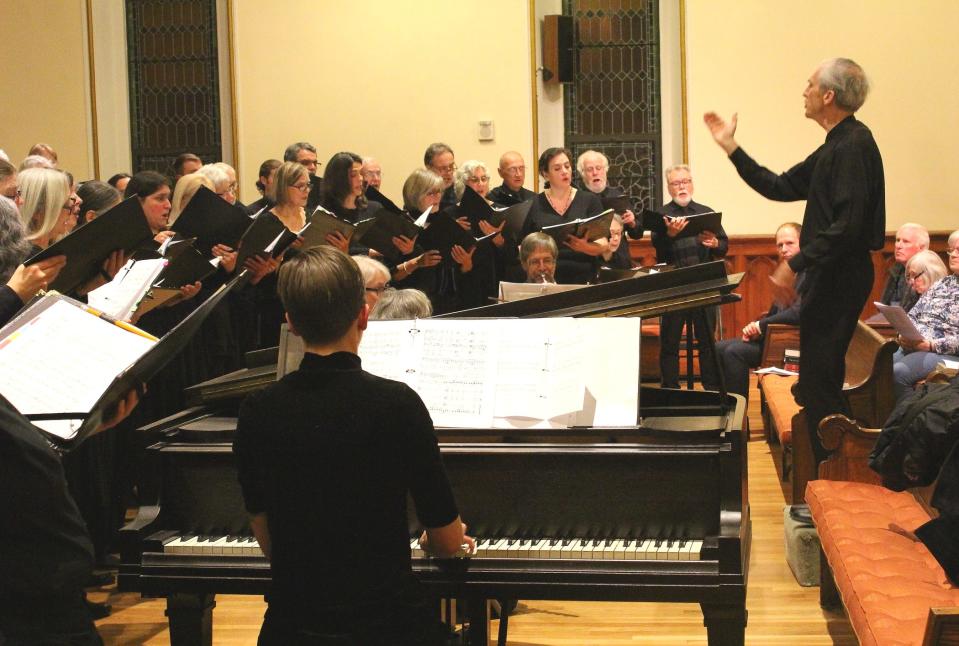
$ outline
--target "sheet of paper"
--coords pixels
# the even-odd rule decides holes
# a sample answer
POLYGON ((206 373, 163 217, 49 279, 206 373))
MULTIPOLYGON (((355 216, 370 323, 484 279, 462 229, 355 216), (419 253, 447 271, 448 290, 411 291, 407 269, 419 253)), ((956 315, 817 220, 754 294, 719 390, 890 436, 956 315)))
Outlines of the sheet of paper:
POLYGON ((763 375, 767 374, 783 376, 798 376, 799 372, 790 371, 782 368, 774 367, 769 367, 761 369, 755 370, 754 369, 754 373, 758 375, 763 375))
POLYGON ((414 355, 416 331, 419 321, 402 320, 398 321, 370 321, 367 329, 363 335, 359 349, 363 369, 378 376, 406 383, 415 389, 415 371, 418 361, 414 355))
POLYGON ((500 282, 500 301, 505 302, 510 302, 543 295, 569 291, 585 287, 585 285, 576 285, 549 283, 520 283, 500 282))
POLYGON ((135 307, 152 285, 167 263, 167 259, 156 259, 135 261, 131 260, 118 272, 112 281, 88 293, 88 302, 90 306, 118 319, 127 320, 135 307))
POLYGON ((910 341, 921 341, 923 337, 916 327, 911 319, 902 307, 898 306, 891 306, 878 302, 874 302, 874 304, 880 312, 905 340, 910 341))
POLYGON ((580 334, 589 340, 584 366, 578 371, 585 379, 585 393, 583 399, 583 408, 575 414, 574 426, 635 426, 638 421, 640 373, 639 362, 640 353, 641 319, 634 317, 616 318, 576 319, 580 334))
POLYGON ((419 332, 415 340, 420 359, 414 387, 425 403, 437 426, 488 427, 493 423, 495 366, 496 320, 478 321, 474 320, 446 321, 429 319, 418 322, 419 332))
POLYGON ((126 331, 71 304, 61 301, 55 303, 33 320, 0 342, 0 391, 22 414, 87 413, 91 409, 116 376, 141 356, 153 345, 154 341, 126 331))

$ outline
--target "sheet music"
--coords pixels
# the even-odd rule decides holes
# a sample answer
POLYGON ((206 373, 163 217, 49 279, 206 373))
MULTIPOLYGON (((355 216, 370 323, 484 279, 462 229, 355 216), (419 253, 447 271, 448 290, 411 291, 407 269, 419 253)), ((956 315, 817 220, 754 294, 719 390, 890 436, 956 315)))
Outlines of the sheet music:
POLYGON ((494 340, 496 321, 443 321, 425 320, 418 322, 420 332, 415 340, 420 356, 419 370, 415 376, 415 389, 424 401, 437 426, 491 426, 494 408, 495 353, 494 340))
POLYGON ((585 361, 578 371, 584 378, 586 407, 576 413, 571 424, 578 426, 634 426, 638 421, 640 375, 639 370, 641 319, 634 317, 616 318, 576 319, 580 333, 589 340, 585 361))
MULTIPOLYGON (((154 341, 126 331, 67 302, 58 301, 33 320, 0 341, 0 391, 22 414, 86 413, 91 409, 116 376, 141 356, 153 345, 154 341)), ((57 423, 48 425, 57 433, 66 431, 69 424, 57 423)))
POLYGON ((585 287, 585 285, 574 284, 538 283, 517 283, 501 281, 499 287, 500 291, 499 298, 501 302, 510 302, 543 295, 569 291, 585 287))
POLYGON ((902 307, 897 305, 891 306, 878 302, 873 302, 877 309, 905 340, 910 341, 921 341, 923 337, 908 314, 902 307))
POLYGON ((415 337, 420 321, 399 320, 397 321, 371 321, 362 338, 359 349, 363 369, 378 376, 406 383, 416 390, 414 379, 417 361, 414 356, 415 337))
POLYGON ((90 292, 87 299, 90 306, 120 320, 128 320, 131 313, 166 265, 168 261, 162 258, 156 259, 135 261, 131 260, 117 273, 113 280, 90 292))

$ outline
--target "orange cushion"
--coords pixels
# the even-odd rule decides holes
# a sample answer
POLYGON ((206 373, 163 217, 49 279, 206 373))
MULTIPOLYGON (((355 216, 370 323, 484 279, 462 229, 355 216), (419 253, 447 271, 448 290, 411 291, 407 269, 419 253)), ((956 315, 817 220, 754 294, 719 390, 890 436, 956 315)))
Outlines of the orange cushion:
POLYGON ((807 483, 806 496, 825 553, 852 626, 862 646, 900 646, 921 645, 930 607, 959 606, 959 588, 951 585, 941 567, 925 546, 890 529, 893 524, 911 532, 929 520, 929 516, 909 492, 892 492, 880 486, 854 482, 817 480, 807 483))
POLYGON ((800 410, 792 395, 791 387, 799 378, 793 376, 763 375, 760 383, 772 425, 782 446, 791 445, 792 419, 800 410))

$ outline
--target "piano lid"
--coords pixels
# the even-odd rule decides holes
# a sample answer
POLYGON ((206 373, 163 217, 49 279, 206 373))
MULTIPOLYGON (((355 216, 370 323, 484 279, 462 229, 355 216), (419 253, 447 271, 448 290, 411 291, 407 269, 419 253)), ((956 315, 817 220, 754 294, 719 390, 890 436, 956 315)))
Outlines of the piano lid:
POLYGON ((580 289, 545 295, 507 303, 501 303, 439 315, 435 318, 502 318, 513 317, 524 318, 569 316, 575 317, 622 316, 655 317, 667 312, 680 311, 737 301, 740 297, 732 292, 742 280, 744 273, 727 275, 724 260, 707 263, 589 286, 580 289))

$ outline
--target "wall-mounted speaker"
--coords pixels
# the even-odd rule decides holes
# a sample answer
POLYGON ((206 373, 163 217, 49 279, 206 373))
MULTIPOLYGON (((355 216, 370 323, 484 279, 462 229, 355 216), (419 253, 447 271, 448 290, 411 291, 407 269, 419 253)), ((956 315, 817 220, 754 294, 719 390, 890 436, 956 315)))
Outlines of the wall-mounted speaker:
POLYGON ((545 15, 543 21, 542 38, 543 78, 546 83, 565 83, 573 81, 574 70, 573 59, 574 54, 573 45, 573 20, 571 16, 557 15, 545 15))

